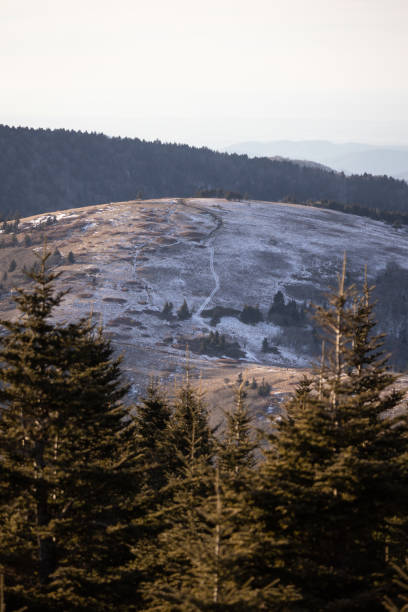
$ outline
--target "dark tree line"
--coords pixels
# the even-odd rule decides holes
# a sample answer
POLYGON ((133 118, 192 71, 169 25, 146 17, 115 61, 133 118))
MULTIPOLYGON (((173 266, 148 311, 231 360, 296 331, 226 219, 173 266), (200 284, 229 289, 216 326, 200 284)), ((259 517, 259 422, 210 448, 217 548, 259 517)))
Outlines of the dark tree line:
POLYGON ((395 210, 391 207, 372 207, 362 206, 358 204, 347 204, 330 200, 316 201, 314 202, 310 200, 303 203, 313 207, 327 209, 370 218, 374 220, 383 221, 391 224, 398 229, 402 225, 408 225, 408 212, 407 207, 397 208, 395 210))
POLYGON ((20 128, 0 126, 0 214, 5 218, 14 218, 17 213, 23 216, 73 207, 116 201, 170 196, 191 197, 199 190, 203 193, 223 193, 239 199, 243 193, 253 198, 264 200, 280 200, 288 196, 299 202, 330 200, 346 205, 357 205, 381 211, 408 212, 408 183, 384 176, 358 175, 347 177, 343 174, 299 166, 292 163, 261 158, 250 159, 245 155, 220 153, 204 148, 126 138, 111 138, 101 134, 59 130, 20 128))
POLYGON ((196 353, 210 355, 208 356, 229 357, 236 359, 245 357, 245 354, 237 341, 227 339, 226 334, 221 334, 217 331, 212 331, 207 335, 203 335, 195 337, 189 340, 188 344, 192 351, 196 353))

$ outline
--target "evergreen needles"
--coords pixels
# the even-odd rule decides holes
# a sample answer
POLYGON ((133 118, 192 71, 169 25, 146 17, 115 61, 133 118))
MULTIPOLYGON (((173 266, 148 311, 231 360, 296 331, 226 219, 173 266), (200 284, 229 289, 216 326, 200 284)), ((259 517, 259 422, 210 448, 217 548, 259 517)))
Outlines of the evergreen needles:
POLYGON ((17 293, 18 320, 1 322, 5 330, 0 343, 0 602, 7 610, 52 611, 252 612, 263 611, 372 611, 406 609, 407 573, 403 563, 407 546, 408 418, 382 348, 383 337, 376 334, 370 288, 366 280, 361 291, 345 286, 345 261, 337 288, 328 295, 328 305, 315 310, 324 338, 321 362, 309 377, 304 377, 286 403, 280 421, 271 416, 270 428, 260 446, 245 401, 241 374, 233 409, 225 412, 224 428, 212 429, 203 394, 192 384, 189 369, 171 401, 153 378, 138 406, 127 408, 122 403, 128 390, 108 339, 86 319, 63 325, 52 318, 65 293, 55 291, 56 275, 47 271, 48 254, 44 254, 36 271, 31 271, 32 288, 17 293), (391 566, 398 574, 393 581, 391 566))
POLYGON ((130 558, 125 536, 129 499, 133 502, 135 491, 135 474, 125 410, 120 402, 128 388, 121 383, 119 360, 113 358, 109 342, 86 320, 64 325, 52 322, 51 316, 66 293, 54 293, 55 274, 45 271, 49 254, 44 254, 38 272, 32 272, 33 288, 28 292, 20 290, 16 300, 22 316, 15 322, 2 321, 7 331, 0 349, 1 414, 0 425, 1 485, 0 564, 5 567, 9 610, 27 606, 29 610, 110 609, 109 602, 123 606, 126 601, 126 587, 123 583, 124 568, 130 558), (96 603, 103 600, 105 608, 96 603))
POLYGON ((362 295, 358 295, 353 287, 345 288, 345 265, 337 289, 330 294, 328 308, 317 308, 317 318, 324 331, 327 349, 323 355, 321 365, 310 380, 304 380, 286 406, 286 416, 275 427, 261 472, 262 495, 261 502, 269 530, 283 539, 274 561, 303 594, 306 609, 355 610, 381 610, 380 593, 389 588, 387 560, 391 556, 400 555, 403 549, 391 526, 391 520, 402 520, 406 513, 407 496, 405 463, 408 426, 406 412, 394 413, 394 409, 401 401, 403 393, 390 388, 396 379, 386 368, 386 358, 380 351, 382 337, 372 333, 375 325, 370 300, 371 290, 365 282, 362 295))

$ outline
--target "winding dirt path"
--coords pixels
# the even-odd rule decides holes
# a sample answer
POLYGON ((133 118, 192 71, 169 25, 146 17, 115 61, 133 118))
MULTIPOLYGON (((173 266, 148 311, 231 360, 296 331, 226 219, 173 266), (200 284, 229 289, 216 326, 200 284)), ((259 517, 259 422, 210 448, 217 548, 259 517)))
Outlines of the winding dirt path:
POLYGON ((220 287, 219 277, 214 266, 214 254, 215 252, 214 245, 216 234, 223 224, 223 221, 221 216, 208 209, 188 203, 188 206, 211 216, 214 221, 216 221, 216 225, 210 232, 204 241, 209 248, 210 252, 210 270, 214 280, 215 286, 209 295, 199 307, 194 316, 200 317, 204 309, 210 304, 220 287))

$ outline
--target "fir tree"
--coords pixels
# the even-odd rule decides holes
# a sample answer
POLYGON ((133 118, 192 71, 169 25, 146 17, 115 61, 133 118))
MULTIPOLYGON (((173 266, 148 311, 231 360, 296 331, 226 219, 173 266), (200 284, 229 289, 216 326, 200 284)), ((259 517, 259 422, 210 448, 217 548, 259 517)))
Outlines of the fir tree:
POLYGON ((259 306, 255 306, 245 305, 239 317, 242 322, 246 324, 252 324, 254 325, 263 320, 262 314, 259 308, 259 306))
POLYGON ((9 610, 27 606, 31 610, 87 610, 120 608, 126 602, 125 609, 133 610, 135 595, 130 574, 129 527, 125 526, 130 514, 129 497, 133 500, 139 482, 129 428, 124 419, 127 413, 119 402, 128 389, 122 384, 118 360, 113 359, 109 342, 85 320, 67 325, 52 322, 51 317, 66 293, 53 290, 57 275, 45 271, 49 254, 43 256, 38 271, 30 274, 34 284, 30 292, 19 290, 15 298, 22 316, 16 322, 2 321, 7 333, 2 339, 0 356, 3 366, 1 370, 0 468, 2 473, 0 497, 0 566, 4 567, 6 578, 6 602, 9 610))
POLYGON ((55 266, 59 264, 62 260, 62 256, 58 248, 55 248, 54 251, 50 257, 48 261, 48 265, 51 266, 55 266))
POLYGON ((264 377, 258 387, 258 395, 262 397, 266 397, 269 396, 271 389, 271 387, 269 383, 264 380, 264 377))
POLYGON ((383 605, 388 612, 408 612, 408 562, 406 558, 404 568, 393 563, 393 568, 395 572, 394 582, 396 585, 399 591, 397 598, 399 600, 397 605, 389 596, 384 597, 383 605))
POLYGON ((195 503, 197 490, 206 486, 201 475, 210 468, 214 450, 214 442, 202 393, 191 384, 188 365, 185 378, 177 391, 170 418, 164 431, 164 444, 161 463, 165 479, 165 485, 155 498, 159 500, 158 506, 152 508, 148 521, 156 534, 155 542, 150 542, 146 547, 145 558, 141 560, 141 566, 146 577, 144 585, 145 610, 173 610, 170 605, 179 589, 179 579, 185 572, 189 562, 181 537, 181 529, 186 519, 186 507, 195 503))
POLYGON ((186 457, 192 460, 202 456, 210 459, 214 450, 213 433, 209 425, 208 411, 204 401, 204 394, 192 384, 190 378, 189 367, 187 365, 185 379, 177 391, 166 433, 167 444, 172 456, 172 470, 177 471, 177 464, 182 465, 186 457))
POLYGON ((220 445, 219 453, 219 459, 222 470, 231 474, 237 476, 244 470, 252 469, 255 464, 255 459, 254 452, 257 446, 253 439, 253 430, 252 421, 245 404, 244 399, 245 393, 243 387, 243 381, 235 391, 235 405, 233 410, 226 412, 225 416, 226 420, 226 429, 224 437, 220 445))
POLYGON ((190 318, 191 314, 187 304, 186 300, 184 299, 183 303, 177 312, 177 315, 180 320, 185 320, 190 318))
POLYGON ((172 316, 173 307, 173 303, 172 302, 166 301, 161 312, 162 316, 166 319, 170 320, 172 316))
MULTIPOLYGON (((162 556, 158 541, 160 535, 166 527, 167 523, 164 517, 162 508, 167 508, 173 495, 167 488, 169 477, 169 468, 173 458, 169 455, 166 435, 171 413, 170 406, 156 379, 151 378, 145 396, 136 408, 134 434, 143 485, 143 497, 139 496, 139 503, 143 506, 141 514, 143 526, 136 546, 132 547, 133 557, 133 565, 141 575, 145 593, 149 592, 151 586, 162 572, 162 556)), ((136 517, 136 523, 140 529, 140 519, 136 517)), ((143 602, 143 610, 146 602, 143 602)))
POLYGON ((273 319, 275 315, 280 315, 284 314, 286 305, 285 300, 283 293, 279 290, 275 295, 271 306, 268 312, 268 319, 271 320, 273 319))
POLYGON ((147 610, 179 611, 224 610, 235 611, 281 610, 283 605, 296 600, 297 596, 292 587, 284 588, 275 579, 265 586, 256 584, 256 563, 261 555, 262 539, 261 525, 257 520, 258 516, 251 501, 250 484, 253 473, 255 444, 251 439, 250 419, 243 402, 242 387, 237 390, 236 408, 228 414, 227 427, 218 458, 212 463, 205 454, 184 455, 184 463, 173 483, 175 492, 172 506, 168 511, 169 526, 160 537, 165 556, 164 570, 151 591, 147 610))
POLYGON ((171 416, 171 410, 167 400, 157 381, 153 377, 150 381, 146 391, 146 395, 136 409, 135 424, 135 435, 137 439, 137 448, 144 466, 144 474, 150 486, 156 491, 163 487, 166 481, 164 474, 168 471, 167 442, 166 435, 171 416))
POLYGON ((370 290, 366 283, 361 297, 352 288, 344 288, 345 264, 336 291, 330 294, 328 308, 317 308, 317 317, 326 334, 330 349, 323 356, 321 366, 311 381, 302 381, 295 395, 286 405, 286 415, 275 427, 266 461, 262 469, 264 504, 270 532, 286 539, 274 560, 303 593, 306 609, 355 610, 379 609, 379 592, 388 590, 386 559, 387 554, 397 554, 396 544, 390 546, 390 533, 388 522, 391 517, 405 515, 406 499, 404 464, 406 453, 407 419, 405 415, 392 416, 392 409, 401 401, 402 393, 390 389, 396 378, 387 370, 386 359, 380 350, 382 337, 372 333, 375 323, 370 302, 370 290))
POLYGON ((133 421, 121 402, 128 389, 121 381, 120 359, 114 359, 112 347, 100 329, 94 331, 90 328, 74 353, 75 363, 71 370, 71 383, 76 393, 70 409, 76 411, 73 419, 70 411, 61 435, 67 440, 65 457, 61 443, 61 464, 70 466, 69 472, 61 475, 62 484, 68 498, 65 502, 73 504, 56 523, 56 538, 62 543, 59 563, 51 584, 56 602, 64 609, 73 606, 81 610, 108 609, 135 610, 138 604, 137 586, 140 573, 133 565, 131 549, 143 535, 144 496, 141 490, 145 476, 139 453, 138 440, 135 436, 133 421))

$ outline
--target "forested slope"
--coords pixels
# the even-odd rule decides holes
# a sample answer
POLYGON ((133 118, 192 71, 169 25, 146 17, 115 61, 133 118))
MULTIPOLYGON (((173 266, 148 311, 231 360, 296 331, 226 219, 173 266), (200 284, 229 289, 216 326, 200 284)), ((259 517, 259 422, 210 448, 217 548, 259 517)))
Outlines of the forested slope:
POLYGON ((315 200, 333 200, 346 204, 355 204, 384 211, 408 212, 408 183, 391 178, 367 175, 346 177, 342 174, 295 165, 289 162, 260 158, 250 159, 246 156, 214 152, 209 149, 124 138, 111 138, 101 134, 70 131, 21 128, 0 126, 0 214, 13 216, 17 211, 22 215, 106 202, 134 199, 139 192, 146 198, 170 196, 184 197, 193 195, 200 189, 221 189, 248 194, 252 199, 277 200, 290 196, 298 201, 315 200))

